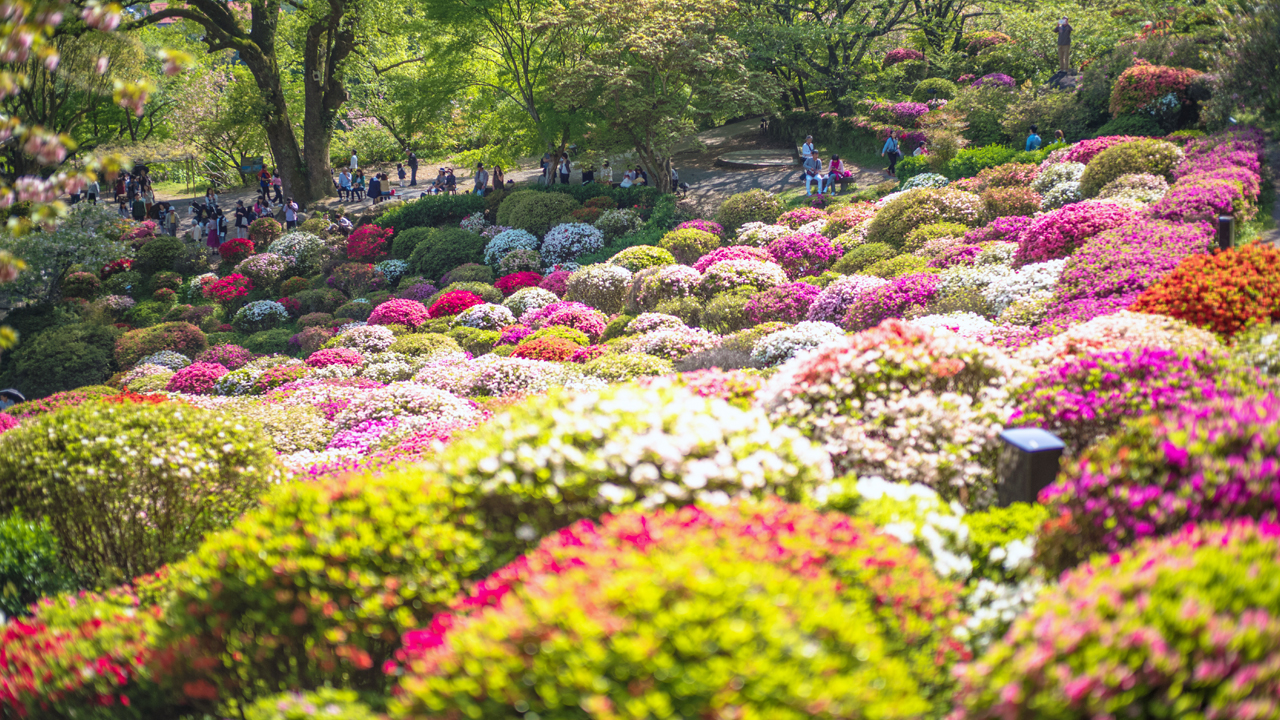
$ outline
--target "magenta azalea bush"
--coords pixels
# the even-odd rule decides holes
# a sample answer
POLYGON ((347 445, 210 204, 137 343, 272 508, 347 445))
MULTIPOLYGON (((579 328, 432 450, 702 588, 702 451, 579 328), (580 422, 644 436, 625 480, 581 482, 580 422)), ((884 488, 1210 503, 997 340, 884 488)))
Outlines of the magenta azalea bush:
POLYGON ((1150 213, 1153 218, 1178 222, 1199 222, 1216 223, 1219 216, 1234 215, 1239 221, 1246 221, 1252 218, 1256 211, 1244 183, 1239 180, 1191 175, 1176 181, 1163 198, 1150 208, 1150 213))
POLYGON ((1148 139, 1140 136, 1103 136, 1093 139, 1083 140, 1056 152, 1050 159, 1056 162, 1070 162, 1081 163, 1086 165, 1097 155, 1108 148, 1125 143, 1148 139))
POLYGON ((794 279, 802 277, 819 275, 832 265, 842 254, 842 250, 825 237, 815 233, 797 233, 784 236, 769 243, 768 252, 772 257, 784 270, 789 278, 794 279))
POLYGON ((1011 76, 1001 73, 992 73, 982 76, 973 82, 972 87, 978 88, 985 87, 996 87, 1012 89, 1017 85, 1016 81, 1011 76))
POLYGON ((1022 233, 1031 225, 1033 218, 1024 216, 1011 216, 1009 217, 999 217, 981 227, 971 229, 965 233, 965 240, 972 243, 1003 242, 1017 242, 1022 233))
POLYGON ((891 112, 895 123, 907 128, 914 127, 919 118, 929 112, 929 107, 925 103, 913 102, 903 102, 892 105, 891 112))
POLYGON ((216 363, 229 370, 236 370, 249 363, 254 357, 253 353, 245 348, 232 344, 220 344, 209 348, 196 356, 195 363, 216 363))
POLYGON ((212 362, 196 362, 177 371, 170 377, 165 386, 165 391, 199 395, 211 392, 218 379, 227 374, 229 369, 220 364, 212 362))
POLYGON ((521 323, 536 330, 550 326, 564 326, 579 330, 594 339, 603 334, 608 318, 603 313, 588 305, 577 302, 566 302, 562 301, 526 312, 520 319, 521 323))
POLYGON ((421 302, 397 298, 382 303, 375 307, 368 319, 368 323, 372 325, 390 325, 395 324, 416 328, 429 320, 428 309, 421 302))
POLYGON ((1208 225, 1159 222, 1137 222, 1100 233, 1087 241, 1067 262, 1058 282, 1057 299, 1062 302, 1086 298, 1099 298, 1136 293, 1148 288, 1174 269, 1186 256, 1207 253, 1214 239, 1214 228, 1208 225))
POLYGON ((908 309, 924 307, 937 295, 940 277, 933 273, 915 273, 894 278, 884 285, 876 288, 855 300, 849 307, 843 321, 843 326, 849 331, 861 331, 875 327, 886 319, 901 318, 908 309))
POLYGON ((897 48, 886 53, 883 65, 886 68, 904 61, 919 61, 925 59, 925 55, 919 51, 907 48, 897 48))
POLYGON ((876 289, 888 284, 888 280, 877 277, 862 275, 842 276, 830 284, 816 296, 805 319, 839 324, 843 323, 849 308, 853 303, 876 289))
POLYGON ((691 267, 700 273, 705 272, 708 267, 720 262, 730 260, 750 260, 764 262, 773 262, 774 258, 768 250, 759 247, 740 245, 732 245, 718 248, 699 258, 691 267))
POLYGON ((364 364, 365 359, 360 352, 352 348, 338 347, 339 348, 322 349, 308 356, 306 360, 307 365, 316 368, 323 368, 333 366, 347 366, 358 367, 364 364))
POLYGON ((1039 216, 1022 232, 1014 259, 1015 265, 1024 265, 1067 257, 1090 238, 1100 233, 1126 224, 1136 219, 1136 212, 1124 207, 1104 202, 1091 201, 1072 204, 1039 216))
POLYGON ((755 325, 773 321, 796 323, 806 319, 810 308, 822 289, 817 286, 802 282, 795 282, 773 288, 751 296, 743 309, 747 317, 755 325))
POLYGON ((710 233, 720 237, 724 237, 724 230, 723 226, 716 222, 702 219, 695 219, 680 223, 676 226, 675 230, 688 229, 695 229, 710 233))

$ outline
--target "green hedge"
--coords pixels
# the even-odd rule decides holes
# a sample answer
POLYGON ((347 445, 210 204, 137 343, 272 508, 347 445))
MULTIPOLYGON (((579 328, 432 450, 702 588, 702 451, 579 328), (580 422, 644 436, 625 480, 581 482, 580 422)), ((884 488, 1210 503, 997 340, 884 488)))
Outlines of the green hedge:
POLYGON ((385 228, 389 227, 397 232, 412 227, 429 227, 450 224, 455 225, 471 214, 485 211, 485 198, 470 194, 456 195, 429 195, 403 205, 383 214, 376 220, 376 224, 385 228))
POLYGON ((662 196, 657 188, 648 186, 625 188, 617 188, 597 183, 586 185, 536 185, 529 187, 521 187, 520 190, 533 190, 537 191, 568 194, 581 204, 594 197, 608 197, 614 200, 621 209, 638 205, 649 207, 656 206, 662 196))

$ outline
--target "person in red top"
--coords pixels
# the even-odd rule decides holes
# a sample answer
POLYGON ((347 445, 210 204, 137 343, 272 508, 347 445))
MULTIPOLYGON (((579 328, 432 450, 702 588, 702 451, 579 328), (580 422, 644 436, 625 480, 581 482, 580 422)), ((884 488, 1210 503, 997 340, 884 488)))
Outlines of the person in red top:
POLYGON ((270 197, 269 192, 269 187, 271 179, 271 175, 264 166, 263 169, 259 172, 258 177, 260 188, 260 194, 264 201, 269 201, 270 197))

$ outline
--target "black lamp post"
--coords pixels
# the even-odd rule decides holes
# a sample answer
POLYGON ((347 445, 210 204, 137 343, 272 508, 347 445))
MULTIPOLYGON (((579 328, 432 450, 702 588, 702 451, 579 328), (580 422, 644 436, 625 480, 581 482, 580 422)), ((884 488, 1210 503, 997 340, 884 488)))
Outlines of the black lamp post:
POLYGON ((999 464, 999 483, 997 491, 999 505, 1007 506, 1015 502, 1035 502, 1040 491, 1052 483, 1059 472, 1059 462, 1065 446, 1056 435, 1039 428, 1005 430, 999 434, 1004 444, 999 464))
POLYGON ((1234 243, 1234 217, 1230 215, 1222 215, 1217 217, 1217 231, 1216 235, 1218 243, 1220 249, 1227 250, 1233 247, 1234 243))

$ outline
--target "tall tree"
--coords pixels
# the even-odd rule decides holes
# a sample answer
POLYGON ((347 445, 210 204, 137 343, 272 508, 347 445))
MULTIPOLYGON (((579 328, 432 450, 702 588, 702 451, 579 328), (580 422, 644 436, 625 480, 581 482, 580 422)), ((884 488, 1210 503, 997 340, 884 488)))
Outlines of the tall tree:
POLYGON ((344 85, 346 64, 365 40, 370 42, 373 28, 360 17, 373 0, 254 0, 246 5, 225 0, 187 0, 133 21, 128 27, 135 28, 173 17, 189 21, 203 28, 205 45, 210 53, 232 50, 250 71, 264 102, 261 120, 286 191, 295 198, 312 201, 332 193, 328 153, 337 114, 349 95, 344 85), (281 55, 289 51, 280 35, 282 19, 287 15, 297 28, 304 98, 301 142, 287 100, 281 55))
POLYGON ((554 99, 582 107, 594 114, 605 137, 624 147, 634 147, 658 188, 665 192, 671 190, 671 154, 679 141, 697 130, 697 122, 728 117, 767 108, 774 88, 770 78, 748 70, 746 50, 726 34, 724 26, 735 5, 724 0, 569 0, 548 22, 548 26, 566 33, 573 28, 591 28, 593 33, 581 59, 561 72, 554 87, 554 99))

